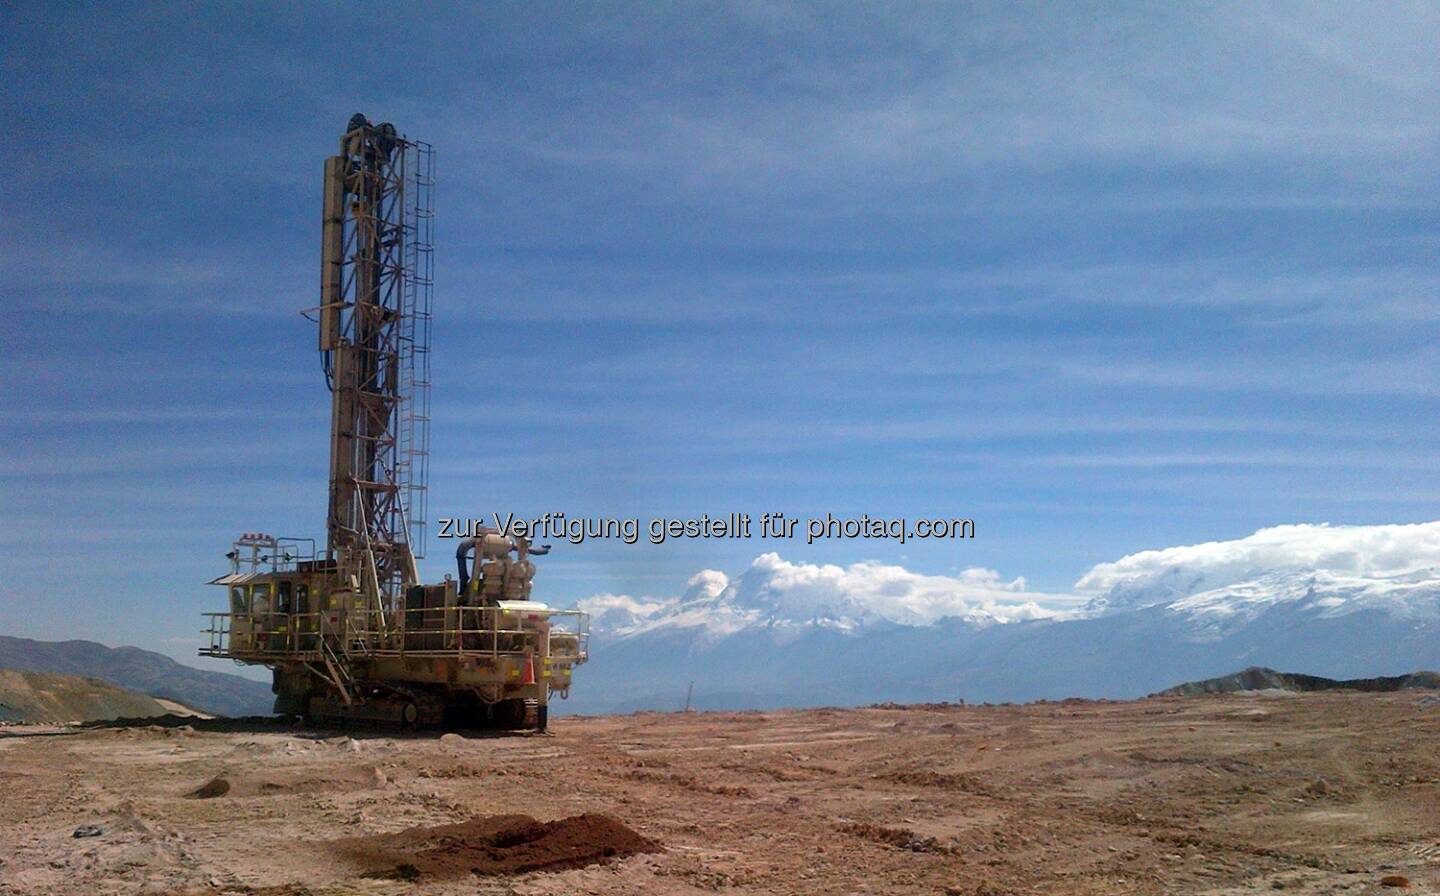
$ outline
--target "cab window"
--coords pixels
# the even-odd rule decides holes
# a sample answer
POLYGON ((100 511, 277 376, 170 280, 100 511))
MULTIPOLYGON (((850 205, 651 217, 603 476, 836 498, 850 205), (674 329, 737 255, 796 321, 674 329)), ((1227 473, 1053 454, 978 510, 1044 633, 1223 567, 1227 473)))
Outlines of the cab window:
POLYGON ((257 615, 268 614, 270 610, 270 601, 271 587, 269 583, 251 585, 251 612, 257 615))
POLYGON ((310 612, 309 601, 309 591, 308 584, 300 583, 295 586, 295 612, 301 614, 305 614, 310 612))
POLYGON ((246 590, 244 586, 238 585, 233 585, 230 590, 231 602, 231 613, 236 615, 248 613, 248 603, 246 599, 246 590))
POLYGON ((289 581, 280 581, 278 585, 276 609, 278 613, 287 614, 292 613, 292 583, 289 581))

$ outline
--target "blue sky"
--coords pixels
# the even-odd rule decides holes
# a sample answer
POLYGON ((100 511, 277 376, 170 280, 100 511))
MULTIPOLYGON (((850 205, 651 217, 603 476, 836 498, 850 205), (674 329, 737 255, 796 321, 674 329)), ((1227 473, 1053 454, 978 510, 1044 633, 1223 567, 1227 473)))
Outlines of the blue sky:
MULTIPOLYGON (((610 5, 364 6, 10 4, 0 11, 7 187, 0 195, 5 413, 0 429, 0 632, 48 638, 88 637, 187 655, 230 538, 245 530, 321 535, 329 405, 304 308, 317 303, 320 163, 355 110, 436 144, 439 176, 431 517, 552 511, 646 518, 732 511, 974 517, 979 537, 969 543, 799 542, 563 546, 544 562, 538 586, 556 604, 598 593, 673 595, 702 567, 738 572, 764 549, 804 563, 879 560, 938 574, 980 565, 1061 593, 1092 565, 1136 550, 1242 536, 1261 527, 1294 522, 1381 523, 1435 520, 1440 294, 1440 8, 1434 4, 610 5)), ((447 549, 431 540, 429 575, 448 571, 447 549)))

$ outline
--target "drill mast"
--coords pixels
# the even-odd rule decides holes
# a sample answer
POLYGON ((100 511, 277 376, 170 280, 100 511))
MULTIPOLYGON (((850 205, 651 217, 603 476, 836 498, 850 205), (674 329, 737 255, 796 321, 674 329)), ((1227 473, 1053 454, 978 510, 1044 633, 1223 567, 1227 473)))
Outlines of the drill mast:
POLYGON ((326 379, 333 396, 326 558, 357 597, 356 607, 374 616, 383 632, 399 607, 404 589, 420 581, 415 560, 423 555, 429 414, 429 345, 433 272, 433 149, 428 144, 400 137, 389 123, 373 124, 357 113, 341 139, 339 154, 326 160, 324 170, 322 270, 319 340, 326 379))

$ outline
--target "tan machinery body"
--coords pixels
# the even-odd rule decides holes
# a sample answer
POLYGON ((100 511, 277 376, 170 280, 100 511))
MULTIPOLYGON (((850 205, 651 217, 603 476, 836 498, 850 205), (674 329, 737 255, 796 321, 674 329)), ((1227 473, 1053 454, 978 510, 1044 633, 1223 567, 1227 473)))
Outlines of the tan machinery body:
MULTIPOLYGON (((491 554, 463 594, 454 580, 406 589, 402 608, 389 614, 374 611, 372 601, 340 583, 322 561, 301 561, 277 570, 229 573, 210 582, 228 589, 230 612, 210 614, 209 643, 201 654, 273 668, 277 712, 323 722, 364 721, 416 725, 545 727, 550 698, 568 696, 575 666, 586 661, 588 617, 575 610, 556 610, 525 598, 505 599, 503 590, 527 594, 534 565, 527 560, 506 560, 496 541, 482 549, 491 554)), ((266 556, 283 556, 279 540, 260 535, 266 556)), ((253 537, 237 543, 235 555, 254 544, 253 537)))

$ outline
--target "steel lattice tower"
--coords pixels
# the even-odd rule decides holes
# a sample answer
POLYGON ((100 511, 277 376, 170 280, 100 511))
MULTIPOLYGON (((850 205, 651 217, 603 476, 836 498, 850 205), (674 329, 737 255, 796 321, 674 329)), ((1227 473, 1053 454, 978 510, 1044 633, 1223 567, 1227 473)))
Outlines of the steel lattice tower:
POLYGON ((419 581, 415 558, 423 556, 429 413, 429 346, 433 273, 433 149, 427 144, 398 136, 390 123, 374 124, 356 114, 340 142, 340 154, 325 160, 322 269, 319 345, 332 398, 332 420, 327 538, 328 557, 368 610, 379 615, 382 629, 399 603, 400 590, 419 581))

